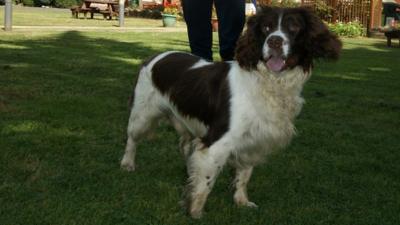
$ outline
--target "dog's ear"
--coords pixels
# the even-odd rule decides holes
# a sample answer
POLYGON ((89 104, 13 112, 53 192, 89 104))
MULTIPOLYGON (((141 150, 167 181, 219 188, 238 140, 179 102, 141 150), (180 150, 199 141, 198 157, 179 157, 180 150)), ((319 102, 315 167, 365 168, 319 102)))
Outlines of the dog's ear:
POLYGON ((257 14, 249 18, 247 22, 247 28, 239 38, 237 44, 235 52, 235 57, 241 67, 249 70, 256 67, 259 61, 262 56, 262 48, 260 44, 260 36, 258 27, 259 19, 259 12, 257 14))
POLYGON ((334 33, 330 32, 328 28, 318 16, 314 13, 312 9, 304 7, 299 9, 305 21, 305 48, 307 48, 308 52, 313 59, 320 58, 336 60, 339 58, 340 52, 342 48, 342 43, 334 33))

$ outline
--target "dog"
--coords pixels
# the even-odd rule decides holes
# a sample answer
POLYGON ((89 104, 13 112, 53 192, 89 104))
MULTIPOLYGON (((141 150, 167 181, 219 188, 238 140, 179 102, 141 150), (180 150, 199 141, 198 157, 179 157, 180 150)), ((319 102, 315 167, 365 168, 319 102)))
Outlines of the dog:
POLYGON ((238 206, 258 207, 248 199, 246 187, 254 167, 262 162, 267 155, 286 146, 295 134, 294 119, 300 112, 304 101, 301 95, 303 86, 310 76, 315 58, 338 60, 342 45, 337 36, 329 31, 326 25, 309 8, 286 8, 264 7, 247 21, 247 28, 239 38, 235 52, 235 61, 217 62, 210 62, 188 53, 171 51, 156 55, 143 64, 135 87, 127 132, 128 136, 125 152, 121 162, 121 168, 134 172, 136 148, 137 144, 157 123, 160 118, 168 118, 181 136, 179 146, 187 162, 188 182, 185 201, 188 212, 193 218, 201 217, 207 197, 212 189, 218 174, 227 162, 236 169, 234 200, 238 206))

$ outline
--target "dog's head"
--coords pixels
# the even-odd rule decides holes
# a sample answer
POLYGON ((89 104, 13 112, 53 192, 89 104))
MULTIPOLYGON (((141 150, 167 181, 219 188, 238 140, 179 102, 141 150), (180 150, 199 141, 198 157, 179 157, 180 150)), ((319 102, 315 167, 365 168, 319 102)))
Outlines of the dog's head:
POLYGON ((304 7, 296 8, 263 7, 257 14, 249 18, 247 24, 247 29, 239 39, 237 44, 236 53, 236 58, 242 68, 249 70, 256 69, 258 64, 261 62, 272 72, 279 73, 285 70, 300 66, 306 71, 310 70, 313 64, 313 59, 321 58, 330 59, 338 59, 342 44, 335 34, 331 33, 323 22, 314 14, 312 10, 304 7))

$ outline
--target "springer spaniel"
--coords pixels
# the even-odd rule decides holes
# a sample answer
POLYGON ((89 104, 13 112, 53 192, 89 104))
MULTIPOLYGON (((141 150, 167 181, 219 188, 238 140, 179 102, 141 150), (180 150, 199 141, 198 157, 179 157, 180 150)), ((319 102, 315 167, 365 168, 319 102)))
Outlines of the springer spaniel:
POLYGON ((287 145, 295 133, 294 120, 301 110, 304 99, 300 96, 304 84, 310 76, 314 58, 338 59, 342 44, 336 35, 332 34, 318 17, 308 8, 276 8, 264 7, 255 15, 248 19, 246 30, 238 40, 236 52, 236 61, 220 62, 209 62, 188 53, 170 51, 157 55, 144 63, 140 71, 134 93, 134 97, 127 130, 128 138, 124 155, 121 164, 122 168, 132 172, 135 168, 135 156, 137 143, 163 117, 169 118, 181 137, 180 148, 186 159, 189 179, 186 195, 186 206, 189 213, 193 218, 199 218, 208 196, 220 171, 227 162, 236 168, 234 201, 239 206, 258 207, 255 203, 248 200, 246 188, 254 166, 262 162, 265 156, 287 145))

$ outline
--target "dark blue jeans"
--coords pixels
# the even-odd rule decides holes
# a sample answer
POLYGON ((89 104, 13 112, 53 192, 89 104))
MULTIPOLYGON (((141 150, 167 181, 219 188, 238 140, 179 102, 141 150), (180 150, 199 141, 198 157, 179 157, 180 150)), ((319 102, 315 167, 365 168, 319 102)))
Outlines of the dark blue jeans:
POLYGON ((400 18, 399 13, 395 10, 398 8, 400 8, 400 5, 398 5, 394 3, 383 3, 383 12, 385 15, 384 21, 385 25, 389 25, 387 24, 386 23, 386 18, 388 17, 392 17, 396 20, 399 20, 400 18))
MULTIPOLYGON (((183 0, 182 2, 185 20, 187 24, 189 41, 192 53, 196 55, 211 61, 213 60, 212 55, 212 34, 211 17, 213 0, 183 0)), ((245 0, 214 0, 218 18, 219 28, 218 32, 219 38, 220 55, 223 60, 232 60, 234 57, 234 52, 237 40, 241 33, 245 22, 245 0)))

